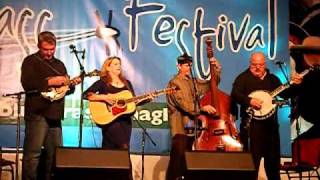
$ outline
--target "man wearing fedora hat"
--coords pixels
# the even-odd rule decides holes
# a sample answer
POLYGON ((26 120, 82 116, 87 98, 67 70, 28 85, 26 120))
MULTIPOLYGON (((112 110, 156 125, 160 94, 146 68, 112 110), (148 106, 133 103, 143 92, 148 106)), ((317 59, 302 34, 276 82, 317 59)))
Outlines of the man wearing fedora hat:
POLYGON ((319 107, 310 102, 320 102, 320 86, 318 85, 320 77, 319 64, 320 66, 320 52, 319 47, 320 41, 320 37, 316 36, 308 36, 303 41, 302 45, 297 47, 299 48, 297 52, 298 58, 294 59, 294 66, 291 66, 291 81, 300 82, 293 87, 293 94, 294 98, 292 98, 294 103, 291 103, 292 109, 291 118, 292 122, 291 127, 291 140, 293 140, 292 152, 293 154, 293 162, 299 163, 306 163, 313 166, 320 166, 320 134, 319 127, 320 129, 319 107), (311 70, 306 75, 301 74, 307 70, 311 70))
MULTIPOLYGON (((168 82, 168 87, 176 86, 179 90, 175 93, 171 94, 167 94, 167 100, 169 112, 169 121, 172 139, 171 146, 170 159, 167 171, 166 178, 168 180, 173 180, 182 179, 186 171, 186 167, 185 156, 184 154, 186 150, 191 150, 194 139, 194 136, 188 136, 185 132, 185 128, 191 120, 194 120, 201 112, 205 112, 210 114, 214 114, 216 112, 215 108, 210 105, 208 105, 198 108, 197 96, 201 95, 208 91, 210 87, 209 81, 192 78, 192 72, 191 74, 192 64, 192 57, 185 53, 177 58, 177 63, 178 73, 168 82)), ((214 57, 210 58, 210 62, 215 68, 215 76, 216 82, 220 82, 221 67, 217 60, 214 57)))

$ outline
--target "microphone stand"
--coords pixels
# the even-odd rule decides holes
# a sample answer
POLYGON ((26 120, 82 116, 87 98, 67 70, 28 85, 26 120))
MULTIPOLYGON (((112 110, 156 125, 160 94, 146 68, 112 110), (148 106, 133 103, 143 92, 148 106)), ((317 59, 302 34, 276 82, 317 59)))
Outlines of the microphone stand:
POLYGON ((246 123, 244 128, 245 128, 247 134, 245 135, 246 137, 247 143, 243 146, 247 146, 243 148, 246 150, 244 151, 248 151, 249 152, 251 141, 250 142, 251 137, 250 139, 251 123, 253 118, 254 112, 253 108, 251 107, 250 107, 246 109, 246 111, 248 115, 247 120, 246 118, 246 123))
MULTIPOLYGON (((200 111, 200 107, 199 102, 200 102, 198 92, 196 86, 196 82, 195 82, 196 80, 193 74, 192 67, 190 69, 191 79, 192 77, 192 83, 195 95, 194 100, 194 109, 197 115, 200 111)), ((194 135, 195 141, 197 141, 198 137, 197 138, 198 134, 198 120, 196 119, 194 119, 194 135)), ((197 146, 196 145, 197 143, 195 143, 195 146, 194 145, 195 150, 197 150, 197 146)))
POLYGON ((69 47, 72 49, 71 53, 74 53, 78 62, 80 70, 81 85, 81 89, 80 106, 80 114, 79 131, 79 138, 78 147, 81 148, 82 146, 83 123, 83 97, 84 85, 83 80, 84 82, 85 72, 84 67, 80 61, 79 56, 78 58, 78 53, 82 53, 82 58, 83 62, 85 58, 84 56, 84 52, 86 51, 78 51, 73 47, 69 47))
POLYGON ((156 146, 156 144, 149 134, 147 133, 146 128, 139 122, 140 121, 136 119, 136 121, 138 125, 142 130, 142 145, 141 143, 142 151, 141 153, 142 157, 142 165, 141 180, 145 179, 144 178, 144 160, 145 144, 146 136, 147 136, 153 145, 156 146))
POLYGON ((282 63, 276 63, 279 67, 287 82, 289 82, 288 74, 284 71, 284 69, 282 65, 282 63))
POLYGON ((249 135, 250 132, 251 122, 252 121, 254 112, 252 107, 248 107, 250 108, 247 108, 246 113, 247 111, 248 117, 246 120, 245 129, 247 129, 249 135))
POLYGON ((29 94, 36 93, 39 91, 35 90, 32 90, 28 91, 23 91, 16 93, 9 94, 5 94, 4 97, 16 97, 17 99, 17 119, 16 136, 16 156, 15 160, 16 166, 15 170, 16 178, 14 179, 19 179, 19 154, 20 142, 20 138, 21 120, 21 116, 20 118, 21 110, 21 96, 24 94, 29 94))
MULTIPOLYGON (((306 167, 309 168, 309 166, 302 163, 301 162, 301 157, 300 151, 301 149, 299 139, 301 127, 300 126, 299 115, 297 111, 297 107, 296 100, 297 102, 297 97, 291 100, 292 108, 291 106, 292 111, 289 117, 291 118, 291 122, 296 121, 296 127, 295 125, 296 133, 296 137, 293 141, 292 150, 292 158, 296 157, 296 162, 291 161, 294 163, 292 165, 298 169, 298 170, 302 170, 306 168, 306 167), (294 146, 294 142, 296 142, 296 146, 294 146), (294 155, 294 150, 296 151, 294 155)), ((298 171, 299 177, 300 180, 302 177, 302 171, 298 171)))

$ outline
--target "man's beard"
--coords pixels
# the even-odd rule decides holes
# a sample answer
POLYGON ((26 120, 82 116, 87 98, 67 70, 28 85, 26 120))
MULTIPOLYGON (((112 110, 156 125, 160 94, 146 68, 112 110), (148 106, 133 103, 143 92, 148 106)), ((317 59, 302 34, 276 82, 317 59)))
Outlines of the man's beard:
POLYGON ((53 55, 47 56, 49 55, 42 55, 42 58, 46 60, 51 60, 53 57, 53 55))

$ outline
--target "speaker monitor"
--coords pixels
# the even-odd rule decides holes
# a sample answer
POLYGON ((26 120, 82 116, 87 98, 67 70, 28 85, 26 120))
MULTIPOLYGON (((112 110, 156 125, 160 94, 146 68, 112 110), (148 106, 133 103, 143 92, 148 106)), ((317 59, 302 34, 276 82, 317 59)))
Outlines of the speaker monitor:
POLYGON ((56 148, 56 166, 54 175, 55 179, 70 179, 85 180, 89 179, 118 180, 127 180, 129 177, 130 166, 129 155, 127 150, 111 150, 99 149, 77 148, 56 148))
POLYGON ((215 179, 224 180, 222 179, 228 180, 239 179, 254 180, 256 175, 256 171, 253 162, 252 156, 250 153, 238 152, 212 152, 196 151, 191 152, 186 152, 187 173, 185 178, 189 180, 194 180, 215 179))

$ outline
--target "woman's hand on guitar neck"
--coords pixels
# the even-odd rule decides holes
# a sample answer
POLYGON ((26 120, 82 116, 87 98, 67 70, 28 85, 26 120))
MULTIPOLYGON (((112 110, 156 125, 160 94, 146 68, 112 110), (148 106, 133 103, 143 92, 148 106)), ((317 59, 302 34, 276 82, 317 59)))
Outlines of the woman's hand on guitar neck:
POLYGON ((155 98, 156 97, 157 97, 155 93, 149 93, 145 98, 139 99, 138 100, 136 103, 138 105, 142 105, 142 104, 150 102, 154 100, 155 98))
POLYGON ((149 92, 148 99, 150 102, 154 100, 155 98, 156 97, 157 97, 155 93, 150 93, 149 92))

